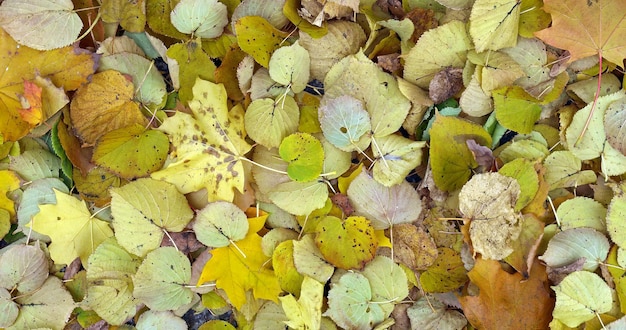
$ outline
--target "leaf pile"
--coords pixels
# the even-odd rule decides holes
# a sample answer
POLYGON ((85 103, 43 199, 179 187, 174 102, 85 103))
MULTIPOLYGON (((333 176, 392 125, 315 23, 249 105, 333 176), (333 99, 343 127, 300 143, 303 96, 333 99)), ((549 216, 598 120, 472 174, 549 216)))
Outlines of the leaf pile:
POLYGON ((418 0, 387 1, 329 0, 220 0, 134 1, 4 0, 0 6, 0 243, 0 327, 8 329, 100 327, 186 329, 196 313, 212 314, 199 329, 410 329, 622 329, 626 319, 626 129, 626 93, 623 88, 626 30, 625 1, 549 0, 418 0))

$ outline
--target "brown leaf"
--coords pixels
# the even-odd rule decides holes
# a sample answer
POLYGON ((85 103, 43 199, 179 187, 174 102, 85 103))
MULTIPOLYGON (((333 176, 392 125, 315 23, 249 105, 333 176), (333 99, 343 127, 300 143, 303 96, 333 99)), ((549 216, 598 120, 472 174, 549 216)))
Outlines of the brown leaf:
POLYGON ((438 26, 438 21, 435 17, 435 13, 433 10, 416 7, 405 16, 413 22, 415 28, 411 38, 412 43, 417 41, 423 33, 438 26))
POLYGON ((186 254, 196 251, 205 246, 198 241, 196 237, 194 232, 188 231, 182 232, 169 232, 168 235, 164 235, 162 240, 161 247, 170 246, 175 246, 181 253, 186 254))
POLYGON ((551 296, 545 267, 536 260, 528 280, 526 280, 518 273, 510 274, 503 270, 498 261, 478 259, 474 267, 468 274, 472 283, 478 287, 480 291, 479 296, 463 296, 459 298, 465 314, 468 320, 476 329, 547 329, 552 317, 552 310, 556 300, 551 296))
POLYGON ((399 55, 398 53, 394 53, 390 54, 377 56, 377 63, 380 67, 389 72, 394 72, 401 69, 402 67, 400 62, 399 55))
POLYGON ((432 239, 424 229, 415 226, 411 224, 401 224, 393 226, 393 243, 395 260, 404 264, 414 270, 425 270, 434 263, 438 255, 437 247, 432 239))
MULTIPOLYGON (((466 144, 473 155, 480 169, 487 171, 491 170, 495 163, 495 158, 490 148, 480 145, 475 141, 475 140, 471 139, 466 141, 466 144)), ((476 170, 474 171, 481 172, 480 170, 476 170)))
POLYGON ((558 267, 553 268, 548 266, 546 270, 548 274, 548 277, 553 285, 557 285, 568 275, 573 272, 583 270, 583 267, 587 259, 583 257, 578 259, 572 263, 564 266, 558 267))
POLYGON ((345 216, 351 216, 354 211, 354 209, 350 203, 350 202, 347 195, 341 193, 337 193, 331 197, 331 201, 334 202, 332 203, 341 209, 345 216))
POLYGON ((463 76, 462 78, 463 69, 459 68, 447 68, 435 74, 429 85, 429 96, 435 104, 441 103, 459 92, 463 87, 463 76))

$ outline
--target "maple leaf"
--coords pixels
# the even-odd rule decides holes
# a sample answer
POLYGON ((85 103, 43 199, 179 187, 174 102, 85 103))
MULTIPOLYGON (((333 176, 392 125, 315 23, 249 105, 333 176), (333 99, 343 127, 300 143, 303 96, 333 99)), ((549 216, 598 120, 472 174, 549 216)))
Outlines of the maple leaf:
POLYGON ((194 116, 179 111, 172 117, 166 119, 159 129, 169 135, 172 143, 176 148, 176 161, 170 164, 165 168, 151 174, 152 178, 167 181, 177 186, 180 192, 187 193, 197 191, 203 188, 207 188, 209 201, 223 200, 232 202, 234 195, 233 187, 243 193, 244 183, 244 169, 242 163, 243 155, 252 148, 244 139, 243 114, 235 109, 228 111, 226 90, 222 84, 215 84, 198 78, 193 88, 194 99, 188 103, 194 116))
POLYGON ((624 41, 626 37, 626 2, 622 1, 557 0, 545 0, 543 10, 552 15, 552 27, 536 32, 536 36, 552 46, 568 50, 571 55, 569 61, 571 61, 598 54, 623 68, 623 60, 626 56, 626 45, 624 41))
POLYGON ((278 302, 278 297, 282 290, 274 271, 266 267, 272 263, 271 257, 264 256, 261 245, 262 239, 257 233, 264 225, 267 215, 255 218, 249 218, 250 226, 246 237, 227 246, 211 250, 212 257, 206 264, 198 281, 198 285, 211 281, 216 281, 216 287, 224 290, 233 306, 240 310, 246 301, 246 291, 251 289, 256 300, 260 298, 278 302))
POLYGON ((86 266, 88 257, 98 246, 102 242, 109 237, 113 236, 113 232, 107 222, 96 218, 91 215, 85 203, 71 196, 55 190, 57 204, 39 205, 40 212, 34 216, 31 223, 27 225, 39 233, 50 236, 52 242, 49 247, 51 258, 57 264, 70 264, 76 257, 80 257, 82 263, 86 266))
POLYGON ((526 281, 520 273, 510 274, 504 271, 498 261, 492 260, 477 259, 474 267, 468 274, 471 280, 480 290, 480 294, 476 296, 463 296, 459 299, 466 317, 475 328, 486 329, 545 329, 552 318, 551 312, 555 303, 554 299, 550 294, 545 267, 536 261, 526 281))

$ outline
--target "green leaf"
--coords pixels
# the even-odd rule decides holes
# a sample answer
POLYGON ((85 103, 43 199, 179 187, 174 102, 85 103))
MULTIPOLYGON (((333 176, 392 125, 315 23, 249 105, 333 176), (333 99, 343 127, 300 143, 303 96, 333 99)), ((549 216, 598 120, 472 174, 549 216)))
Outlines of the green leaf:
POLYGON ((314 180, 307 182, 301 182, 293 181, 277 184, 268 194, 269 199, 280 208, 294 215, 307 215, 315 210, 323 207, 328 199, 328 191, 326 183, 314 180))
POLYGON ((594 171, 590 170, 582 170, 582 162, 575 154, 568 150, 563 151, 555 151, 545 157, 544 164, 546 171, 544 176, 546 181, 550 186, 550 190, 553 190, 557 188, 572 187, 586 184, 596 182, 596 175, 594 171))
POLYGON ((20 175, 21 178, 27 181, 34 181, 38 179, 49 178, 58 178, 61 167, 61 160, 48 151, 43 149, 34 149, 32 150, 28 150, 16 157, 10 157, 10 161, 9 168, 20 175))
POLYGON ((280 145, 279 152, 281 158, 289 163, 287 169, 288 176, 293 180, 301 182, 306 182, 314 180, 321 174, 323 168, 324 152, 321 142, 313 136, 307 133, 300 133, 298 132, 290 135, 283 139, 280 145))
POLYGON ((569 327, 576 327, 583 323, 596 317, 596 315, 605 313, 610 311, 612 307, 612 297, 611 290, 607 284, 597 275, 593 273, 585 271, 577 271, 570 274, 563 279, 559 285, 550 287, 556 292, 556 304, 553 311, 554 318, 560 321, 569 327))
POLYGON ((499 123, 503 126, 509 129, 522 134, 528 134, 533 130, 535 122, 540 118, 542 109, 537 100, 520 87, 516 86, 504 87, 492 91, 496 116, 499 123))
POLYGON ((213 81, 216 67, 209 56, 204 52, 199 41, 190 41, 186 43, 179 43, 171 45, 167 51, 167 56, 177 61, 179 68, 178 76, 179 76, 180 89, 178 91, 180 101, 187 103, 194 98, 192 90, 198 78, 206 80, 213 81))
POLYGON ((520 187, 520 194, 515 206, 515 210, 518 211, 522 209, 533 200, 539 188, 539 177, 534 167, 534 163, 525 159, 518 158, 503 165, 497 172, 501 174, 516 179, 520 187))
POLYGON ((361 273, 369 280, 372 291, 372 300, 374 301, 395 304, 402 302, 409 294, 407 276, 404 270, 388 257, 382 256, 376 256, 376 258, 367 264, 361 273))
POLYGON ((614 189, 614 195, 608 207, 606 221, 606 225, 612 241, 616 243, 622 249, 626 248, 626 223, 622 220, 626 218, 626 193, 625 195, 626 186, 623 184, 614 189))
POLYGON ((275 101, 269 98, 256 99, 247 107, 244 117, 244 122, 247 134, 256 142, 268 148, 279 147, 282 140, 290 134, 297 132, 299 123, 300 115, 299 107, 293 97, 287 95, 281 100, 275 101))
POLYGON ((191 302, 194 294, 189 287, 191 278, 191 266, 188 258, 180 252, 175 247, 161 247, 149 253, 144 260, 133 277, 134 288, 133 295, 152 310, 159 311, 174 310, 191 302))
POLYGON ((466 141, 472 139, 477 143, 484 146, 490 147, 492 142, 491 137, 481 126, 459 118, 437 115, 430 133, 431 137, 431 148, 430 152, 434 183, 441 189, 445 191, 449 191, 457 189, 464 185, 470 177, 473 169, 479 166, 472 153, 466 144, 466 141))
POLYGON ((289 85, 294 93, 299 93, 304 90, 309 80, 310 66, 310 59, 308 51, 296 42, 292 45, 282 47, 273 52, 269 62, 269 73, 271 78, 275 81, 285 86, 289 85))
POLYGON ((169 149, 169 141, 166 135, 162 132, 154 130, 146 130, 142 125, 134 124, 134 125, 114 130, 107 133, 99 139, 94 149, 92 159, 94 163, 105 168, 121 177, 129 180, 139 177, 143 177, 161 168, 165 162, 169 149))
POLYGON ((140 315, 137 321, 137 329, 182 329, 187 328, 187 323, 182 318, 177 316, 171 311, 162 311, 148 310, 140 315))

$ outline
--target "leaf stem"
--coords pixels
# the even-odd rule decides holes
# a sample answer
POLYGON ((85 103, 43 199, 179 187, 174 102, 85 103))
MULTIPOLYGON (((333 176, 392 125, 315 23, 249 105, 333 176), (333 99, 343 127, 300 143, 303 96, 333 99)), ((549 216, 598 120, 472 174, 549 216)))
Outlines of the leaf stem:
POLYGON ((597 86, 592 106, 584 126, 577 140, 574 144, 574 148, 581 142, 587 130, 589 125, 597 106, 597 102, 600 94, 601 89, 602 71, 603 62, 602 53, 602 49, 598 49, 599 63, 599 70, 597 86))
POLYGON ((229 240, 229 241, 234 248, 245 258, 247 258, 246 254, 239 248, 235 242, 230 239, 229 240))

